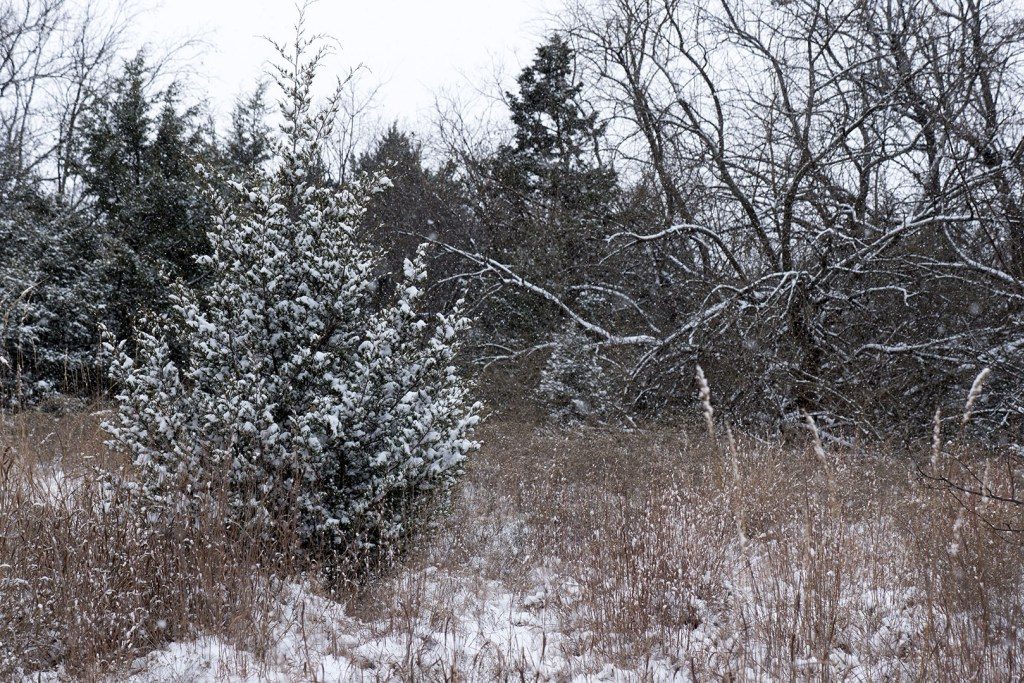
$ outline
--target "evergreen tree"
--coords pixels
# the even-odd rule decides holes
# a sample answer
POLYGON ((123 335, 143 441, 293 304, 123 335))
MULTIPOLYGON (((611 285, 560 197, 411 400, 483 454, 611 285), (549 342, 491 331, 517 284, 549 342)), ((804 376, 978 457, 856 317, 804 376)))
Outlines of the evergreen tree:
POLYGON ((0 388, 3 406, 22 405, 45 398, 57 391, 81 391, 89 388, 96 377, 98 330, 110 292, 102 282, 107 243, 85 217, 46 195, 35 191, 17 196, 4 194, 0 202, 0 388))
POLYGON ((210 220, 210 209, 207 199, 199 189, 201 180, 195 166, 211 155, 210 142, 195 121, 197 111, 179 112, 176 85, 172 85, 163 95, 154 136, 149 148, 149 185, 146 193, 149 206, 149 228, 142 234, 149 243, 143 246, 163 263, 172 277, 184 279, 190 286, 196 285, 203 274, 196 268, 195 256, 206 252, 208 248, 205 232, 210 220))
POLYGON ((246 97, 237 100, 232 111, 230 127, 227 134, 225 147, 226 165, 231 174, 243 176, 252 176, 257 174, 270 159, 272 154, 272 131, 268 122, 269 108, 266 102, 267 83, 260 83, 252 93, 246 97))
POLYGON ((419 311, 425 274, 421 258, 407 262, 392 301, 374 306, 374 271, 379 255, 359 238, 367 194, 379 189, 383 180, 345 191, 318 181, 322 146, 337 112, 313 108, 312 85, 322 53, 306 60, 311 44, 300 39, 294 54, 283 55, 277 82, 284 94, 280 107, 283 122, 273 172, 265 170, 254 181, 233 183, 238 201, 220 206, 209 235, 213 251, 200 260, 211 273, 211 285, 199 295, 179 287, 173 296, 173 313, 156 316, 152 325, 139 332, 135 356, 118 349, 111 372, 121 387, 118 422, 108 426, 117 441, 132 453, 154 512, 202 500, 218 475, 223 473, 230 495, 230 512, 237 523, 262 525, 297 516, 302 537, 321 548, 385 550, 418 526, 428 506, 445 496, 463 467, 477 415, 452 364, 456 341, 465 323, 457 312, 430 320, 419 311))
MULTIPOLYGON (((587 291, 584 285, 595 280, 603 252, 603 238, 607 236, 618 211, 619 191, 615 171, 601 163, 598 151, 604 130, 595 113, 587 113, 583 97, 583 84, 576 78, 572 48, 557 34, 537 49, 535 59, 518 76, 518 92, 507 94, 515 134, 512 142, 499 148, 483 174, 486 179, 473 207, 481 207, 478 216, 485 233, 487 253, 530 281, 551 290, 573 306, 607 306, 593 294, 582 300, 587 291)), ((560 308, 519 288, 505 288, 492 295, 479 329, 485 345, 508 348, 553 345, 558 367, 591 367, 596 361, 585 340, 559 331, 565 326, 564 313, 560 308), (571 361, 577 351, 588 355, 571 361)), ((551 380, 541 377, 546 387, 540 394, 561 412, 566 401, 555 399, 551 380)))
POLYGON ((505 207, 505 221, 497 229, 494 238, 497 249, 530 277, 569 284, 578 281, 580 272, 594 263, 598 240, 604 237, 613 214, 617 191, 615 172, 601 164, 596 152, 604 128, 596 122, 596 113, 585 113, 582 101, 582 84, 575 80, 572 49, 560 36, 555 35, 537 50, 533 63, 524 69, 518 78, 519 92, 507 94, 512 121, 516 127, 514 143, 501 148, 494 163, 493 181, 505 207))
POLYGON ((107 275, 116 298, 110 302, 110 321, 122 337, 127 335, 140 312, 166 303, 168 280, 177 277, 194 286, 202 279, 193 257, 209 250, 204 233, 209 224, 209 205, 201 190, 195 165, 212 154, 203 129, 196 124, 197 110, 180 108, 176 84, 161 93, 150 93, 151 72, 142 54, 127 62, 122 73, 104 91, 96 93, 84 120, 79 167, 86 195, 111 240, 112 257, 107 275))
MULTIPOLYGON (((422 147, 412 136, 392 125, 379 139, 373 148, 357 160, 354 170, 365 175, 386 174, 392 185, 384 192, 370 198, 363 223, 377 242, 387 247, 389 272, 398 272, 404 259, 413 257, 423 238, 458 241, 466 231, 468 222, 462 189, 455 179, 453 164, 447 164, 434 171, 424 163, 422 147)), ((432 267, 445 266, 435 261, 432 267)))
POLYGON ((610 380, 601 364, 597 350, 575 323, 568 323, 552 340, 553 350, 542 370, 537 394, 547 405, 553 418, 559 421, 569 423, 581 421, 601 421, 608 416, 614 403, 614 391, 610 380))

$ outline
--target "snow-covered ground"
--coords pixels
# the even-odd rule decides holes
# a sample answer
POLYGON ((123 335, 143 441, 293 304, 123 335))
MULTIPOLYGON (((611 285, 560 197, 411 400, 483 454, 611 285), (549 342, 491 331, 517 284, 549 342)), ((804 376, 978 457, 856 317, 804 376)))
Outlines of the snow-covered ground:
MULTIPOLYGON (((283 586, 280 603, 266 617, 256 641, 234 643, 212 635, 168 644, 136 660, 129 669, 107 680, 139 683, 442 680, 498 681, 505 680, 594 682, 603 681, 692 681, 731 674, 742 680, 777 680, 780 653, 768 642, 743 641, 745 624, 784 622, 788 605, 772 605, 748 582, 727 587, 731 598, 718 612, 699 604, 700 617, 693 625, 654 645, 646 658, 627 663, 604 655, 596 643, 604 634, 570 629, 566 623, 582 593, 576 581, 534 571, 527 591, 512 590, 498 581, 428 567, 396 576, 389 587, 390 605, 375 605, 376 620, 360 614, 366 607, 324 598, 308 584, 292 583, 283 586)), ((953 629, 942 614, 929 614, 922 596, 912 589, 897 592, 863 585, 861 592, 846 590, 835 610, 840 634, 822 655, 793 657, 785 665, 795 678, 865 681, 913 679, 918 668, 912 649, 938 618, 952 639, 970 624, 953 629)), ((806 577, 792 576, 780 594, 790 606, 806 577)), ((60 681, 60 672, 50 672, 30 680, 60 681)), ((1024 638, 1024 629, 1017 629, 1017 639, 1024 638)))
MULTIPOLYGON (((491 440, 462 487, 450 514, 394 566, 362 587, 332 594, 313 578, 261 578, 252 609, 234 614, 243 621, 220 628, 178 627, 176 639, 160 639, 161 623, 141 624, 157 645, 132 649, 134 659, 104 680, 170 683, 209 681, 476 681, 921 680, 1011 680, 1019 674, 1024 651, 1024 607, 1019 544, 1007 543, 958 505, 891 470, 890 462, 829 456, 824 477, 820 461, 797 451, 752 446, 721 468, 679 436, 547 433, 530 429, 491 440)), ((47 463, 34 471, 31 500, 38 506, 71 506, 81 483, 47 463)), ((58 668, 27 679, 55 682, 69 678, 58 668)))
MULTIPOLYGON (((285 598, 267 620, 263 643, 258 652, 211 635, 184 642, 173 642, 136 660, 129 670, 108 679, 145 683, 276 681, 374 681, 414 679, 437 680, 462 677, 483 681, 523 677, 527 680, 578 681, 691 680, 666 661, 653 661, 643 673, 573 655, 573 637, 561 632, 555 611, 547 605, 555 598, 551 586, 540 585, 531 595, 515 595, 495 581, 459 580, 429 568, 421 575, 424 600, 438 600, 437 605, 458 603, 458 607, 440 620, 434 610, 413 617, 398 630, 393 620, 365 621, 348 613, 345 605, 317 596, 300 584, 288 585, 285 598)), ((50 672, 29 680, 58 681, 63 678, 60 672, 50 672)))

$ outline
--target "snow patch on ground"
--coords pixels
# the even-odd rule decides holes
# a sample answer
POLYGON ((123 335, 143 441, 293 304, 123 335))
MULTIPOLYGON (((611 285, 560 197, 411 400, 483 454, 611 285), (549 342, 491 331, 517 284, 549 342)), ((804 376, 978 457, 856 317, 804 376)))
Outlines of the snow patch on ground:
MULTIPOLYGON (((416 678, 431 680, 445 678, 445 672, 457 671, 476 681, 503 680, 507 678, 580 683, 649 680, 665 681, 690 680, 662 665, 642 673, 617 667, 610 663, 592 663, 571 655, 573 639, 560 632, 554 610, 550 608, 558 588, 549 580, 524 595, 516 595, 497 582, 460 577, 428 567, 415 578, 424 580, 419 598, 431 604, 460 606, 452 612, 426 610, 400 623, 393 618, 367 622, 349 614, 344 605, 314 594, 307 585, 291 584, 268 624, 264 646, 229 643, 219 637, 203 636, 183 642, 173 642, 136 660, 126 673, 108 679, 133 683, 226 683, 316 681, 383 681, 408 679, 410 670, 416 678)), ((54 672, 31 679, 45 682, 62 680, 60 673, 54 672)), ((571 596, 572 582, 564 585, 571 596)))
MULTIPOLYGON (((571 614, 581 586, 550 571, 535 570, 525 579, 526 590, 512 590, 500 582, 468 573, 428 567, 397 572, 376 604, 340 603, 317 594, 310 584, 290 583, 281 590, 281 598, 260 629, 259 642, 235 643, 207 635, 169 644, 137 660, 127 673, 108 679, 133 683, 339 681, 443 680, 456 676, 469 681, 519 680, 573 682, 689 681, 712 672, 736 675, 745 680, 765 680, 766 665, 774 655, 766 647, 746 639, 737 625, 775 619, 775 608, 782 610, 806 577, 793 576, 774 601, 755 598, 751 585, 741 580, 729 582, 727 603, 701 606, 699 618, 668 639, 658 640, 640 669, 605 660, 591 644, 597 635, 575 630, 562 617, 571 614)), ((841 597, 837 612, 853 617, 837 626, 843 633, 830 651, 795 658, 787 664, 795 678, 835 677, 845 680, 885 680, 913 677, 914 666, 905 653, 929 620, 946 622, 942 615, 927 615, 916 592, 874 587, 865 579, 841 597)), ((31 680, 56 681, 62 677, 52 674, 31 680)))

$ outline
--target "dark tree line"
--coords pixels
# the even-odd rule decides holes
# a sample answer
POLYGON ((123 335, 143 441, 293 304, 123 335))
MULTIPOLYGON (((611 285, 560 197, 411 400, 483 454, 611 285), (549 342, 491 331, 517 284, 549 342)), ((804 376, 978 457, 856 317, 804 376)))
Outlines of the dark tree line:
MULTIPOLYGON (((224 129, 218 130, 201 99, 183 97, 189 85, 172 78, 161 61, 142 53, 125 56, 118 26, 112 24, 105 39, 95 42, 102 27, 87 7, 83 16, 63 0, 28 0, 8 6, 0 16, 0 109, 5 137, 0 148, 0 368, 6 405, 37 401, 59 392, 76 393, 104 391, 105 383, 100 341, 102 329, 132 344, 134 332, 146 318, 166 311, 177 285, 202 292, 209 276, 196 260, 210 251, 207 237, 216 205, 233 191, 232 184, 266 173, 278 128, 261 83, 239 98, 224 129), (60 97, 37 95, 35 88, 62 93, 60 97)), ((319 184, 341 188, 347 176, 386 174, 393 180, 388 195, 372 199, 363 218, 371 238, 389 257, 380 273, 381 291, 390 291, 389 279, 414 252, 422 237, 450 236, 465 230, 465 202, 451 164, 430 168, 415 137, 393 126, 360 155, 352 155, 348 138, 343 151, 324 147, 316 166, 319 184), (348 159, 343 169, 335 169, 335 157, 348 159)), ((339 117, 347 111, 340 101, 336 109, 339 117)))
MULTIPOLYGON (((1024 69, 1024 22, 1012 6, 980 0, 792 1, 580 0, 505 95, 510 132, 498 145, 477 145, 467 117, 452 116, 435 131, 439 152, 394 125, 356 154, 351 139, 322 163, 323 182, 341 184, 362 173, 386 173, 394 187, 371 200, 363 217, 373 241, 389 254, 380 292, 422 241, 434 242, 435 301, 450 300, 468 286, 477 322, 473 352, 482 369, 502 365, 560 414, 581 417, 652 415, 692 403, 694 364, 703 365, 725 410, 743 419, 780 424, 810 412, 828 425, 879 433, 927 421, 941 405, 949 415, 983 367, 992 371, 975 415, 990 423, 1019 428, 1024 410, 1024 69)), ((193 257, 205 251, 211 186, 256 173, 267 162, 273 128, 260 86, 240 100, 224 132, 141 56, 123 61, 110 39, 86 43, 71 65, 36 76, 78 83, 78 95, 41 118, 25 101, 29 67, 6 68, 3 208, 4 348, 9 377, 32 377, 56 386, 63 375, 88 374, 100 322, 126 338, 144 310, 161 306, 172 281, 201 289, 205 280, 193 257)), ((48 19, 34 2, 3 17, 10 54, 40 42, 47 22, 75 22, 63 9, 48 19)))

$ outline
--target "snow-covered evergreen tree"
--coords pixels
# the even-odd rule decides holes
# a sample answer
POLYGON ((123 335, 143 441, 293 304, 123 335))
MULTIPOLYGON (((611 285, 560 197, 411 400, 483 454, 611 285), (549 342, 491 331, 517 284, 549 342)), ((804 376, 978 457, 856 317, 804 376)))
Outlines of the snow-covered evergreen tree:
POLYGON ((575 324, 569 323, 553 339, 553 349, 542 371, 538 391, 541 398, 547 405, 555 419, 565 422, 595 420, 599 421, 607 417, 613 398, 611 383, 601 364, 595 347, 575 324))
POLYGON ((131 451, 153 510, 204 498, 220 475, 227 484, 231 512, 246 524, 297 515, 302 536, 309 542, 339 549, 387 547, 413 529, 428 505, 445 495, 462 471, 478 416, 452 361, 465 322, 458 310, 428 322, 419 306, 425 274, 422 257, 406 262, 395 296, 382 304, 371 275, 380 255, 361 243, 357 228, 367 197, 387 184, 381 177, 344 191, 322 181, 320 155, 336 112, 332 104, 318 110, 312 103, 312 86, 323 52, 299 28, 293 50, 278 48, 282 62, 275 72, 281 91, 281 134, 273 167, 249 188, 235 182, 237 202, 223 201, 209 237, 213 252, 201 261, 211 274, 211 284, 200 296, 181 286, 173 296, 173 313, 154 318, 138 333, 135 358, 112 346, 112 376, 120 385, 118 419, 107 426, 117 443, 131 451))
POLYGON ((0 192, 0 366, 0 405, 6 408, 38 402, 61 390, 72 392, 88 388, 97 370, 97 329, 110 293, 103 280, 106 248, 103 236, 77 213, 37 191, 16 197, 0 192))

